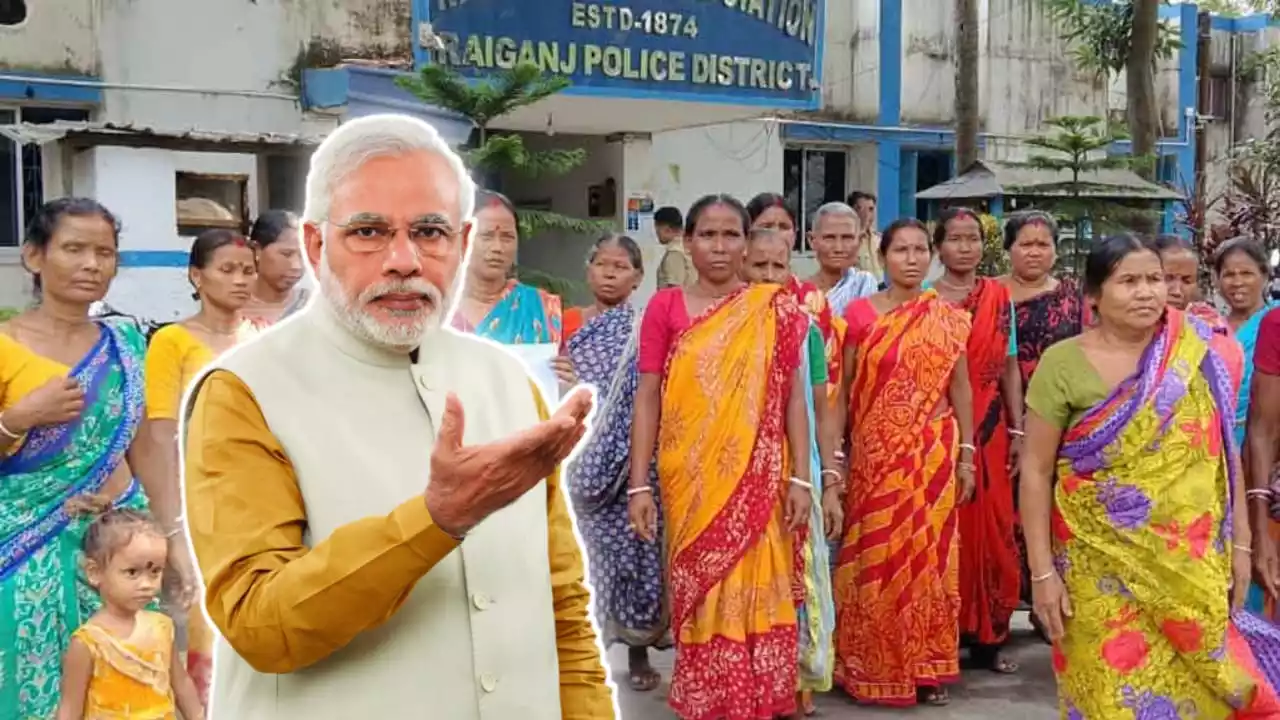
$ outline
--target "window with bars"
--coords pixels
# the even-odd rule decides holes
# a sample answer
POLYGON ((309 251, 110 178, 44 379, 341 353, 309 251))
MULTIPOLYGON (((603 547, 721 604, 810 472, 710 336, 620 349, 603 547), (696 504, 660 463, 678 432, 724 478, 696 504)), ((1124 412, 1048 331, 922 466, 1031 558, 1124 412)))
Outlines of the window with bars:
POLYGON ((799 215, 795 251, 805 253, 810 251, 807 235, 809 224, 817 210, 826 202, 845 201, 847 181, 847 155, 845 151, 802 148, 792 148, 785 151, 784 164, 784 195, 790 205, 799 215))
MULTIPOLYGON (((9 139, 0 137, 0 247, 15 247, 20 244, 26 219, 32 215, 44 201, 42 152, 39 146, 31 145, 21 146, 9 139)), ((80 109, 45 107, 18 107, 14 108, 0 108, 0 124, 32 123, 38 124, 60 121, 87 121, 89 116, 88 111, 80 109)))

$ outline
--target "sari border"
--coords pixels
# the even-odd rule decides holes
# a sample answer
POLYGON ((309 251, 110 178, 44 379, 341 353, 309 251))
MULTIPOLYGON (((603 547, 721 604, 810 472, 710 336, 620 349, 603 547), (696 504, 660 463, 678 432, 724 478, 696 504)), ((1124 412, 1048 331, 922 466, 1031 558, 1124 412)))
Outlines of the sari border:
MULTIPOLYGON (((0 542, 0 581, 7 580, 35 552, 43 547, 69 524, 72 518, 65 508, 66 501, 78 495, 96 492, 102 487, 128 451, 144 410, 142 402, 130 402, 130 398, 142 398, 142 370, 140 359, 130 352, 123 330, 108 323, 102 323, 103 339, 96 345, 97 353, 79 366, 76 375, 85 375, 101 369, 114 356, 121 364, 124 405, 117 428, 101 455, 81 480, 67 488, 53 507, 26 527, 0 542)), ((132 480, 128 488, 113 502, 118 503, 131 498, 138 491, 137 480, 132 480)), ((81 424, 66 424, 74 428, 81 424)))
MULTIPOLYGON (((713 520, 692 542, 673 556, 669 568, 673 632, 678 633, 703 598, 753 546, 755 542, 745 542, 728 553, 718 550, 730 530, 729 523, 737 521, 749 527, 762 528, 767 525, 776 505, 782 501, 781 486, 770 479, 771 471, 779 469, 760 461, 770 443, 782 443, 785 437, 784 414, 787 392, 799 359, 800 340, 808 328, 808 316, 792 301, 790 306, 779 302, 779 297, 788 297, 779 285, 770 302, 778 317, 774 354, 766 377, 765 402, 746 472, 713 520), (724 511, 731 506, 740 509, 732 517, 724 511), (720 558, 718 563, 707 562, 707 557, 720 558)), ((726 304, 721 302, 699 316, 698 322, 704 321, 726 304)), ((725 299, 739 298, 741 290, 725 299)))

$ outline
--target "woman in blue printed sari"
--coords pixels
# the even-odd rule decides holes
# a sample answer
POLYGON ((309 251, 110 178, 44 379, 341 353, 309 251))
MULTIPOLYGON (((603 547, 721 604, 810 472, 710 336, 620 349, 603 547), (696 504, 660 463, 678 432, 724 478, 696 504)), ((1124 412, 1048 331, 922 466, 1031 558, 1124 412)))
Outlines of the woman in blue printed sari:
POLYGON ((587 280, 596 300, 592 306, 567 310, 564 349, 582 381, 597 386, 599 409, 592 434, 568 469, 568 487, 588 556, 597 623, 606 647, 619 642, 629 647, 629 686, 636 691, 652 691, 662 679, 650 662, 648 648, 666 649, 672 646, 664 597, 661 546, 645 542, 629 529, 627 483, 630 460, 630 434, 634 396, 637 385, 637 312, 628 300, 643 276, 642 253, 632 238, 620 235, 606 235, 595 242, 588 260, 587 280))
POLYGON ((80 543, 91 513, 111 504, 144 509, 150 503, 176 543, 169 559, 185 596, 193 575, 177 511, 178 493, 172 483, 164 483, 164 454, 152 448, 139 428, 144 421, 142 370, 146 339, 133 321, 117 318, 95 322, 88 314, 90 304, 102 300, 117 269, 118 223, 111 213, 91 199, 65 198, 43 205, 32 219, 21 251, 24 264, 35 277, 40 303, 0 326, 0 529, 0 718, 22 720, 49 719, 58 704, 62 659, 72 633, 97 610, 98 599, 79 569, 80 543))

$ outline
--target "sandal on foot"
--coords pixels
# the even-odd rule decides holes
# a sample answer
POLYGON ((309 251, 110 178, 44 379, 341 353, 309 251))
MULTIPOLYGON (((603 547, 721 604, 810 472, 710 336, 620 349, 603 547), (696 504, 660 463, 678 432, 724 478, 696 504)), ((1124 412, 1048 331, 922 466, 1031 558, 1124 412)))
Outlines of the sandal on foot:
POLYGON ((919 692, 919 699, 921 703, 936 707, 941 707, 949 705, 950 701, 949 693, 946 689, 941 687, 937 688, 921 688, 919 692))
POLYGON ((629 685, 632 690, 638 692, 648 692, 657 688, 661 682, 661 675, 655 670, 650 668, 646 670, 631 671, 629 678, 629 685))
POLYGON ((997 654, 989 667, 990 671, 999 674, 1011 675, 1015 674, 1019 671, 1020 667, 1018 663, 1008 658, 1002 654, 997 654))

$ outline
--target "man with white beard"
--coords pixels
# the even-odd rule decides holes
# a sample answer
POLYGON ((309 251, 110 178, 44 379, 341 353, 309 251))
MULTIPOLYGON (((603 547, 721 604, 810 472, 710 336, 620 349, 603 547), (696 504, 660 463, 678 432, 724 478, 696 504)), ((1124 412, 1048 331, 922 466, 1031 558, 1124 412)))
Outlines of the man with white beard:
POLYGON ((583 434, 592 396, 580 389, 551 417, 520 362, 495 345, 442 328, 471 238, 474 188, 461 161, 425 122, 386 114, 345 123, 324 141, 311 160, 303 229, 304 251, 319 278, 319 297, 298 314, 224 357, 190 390, 185 428, 184 485, 189 533, 206 586, 206 611, 223 636, 215 653, 210 718, 236 720, 390 718, 521 720, 614 718, 615 708, 590 620, 581 554, 559 484, 559 466, 583 434))

